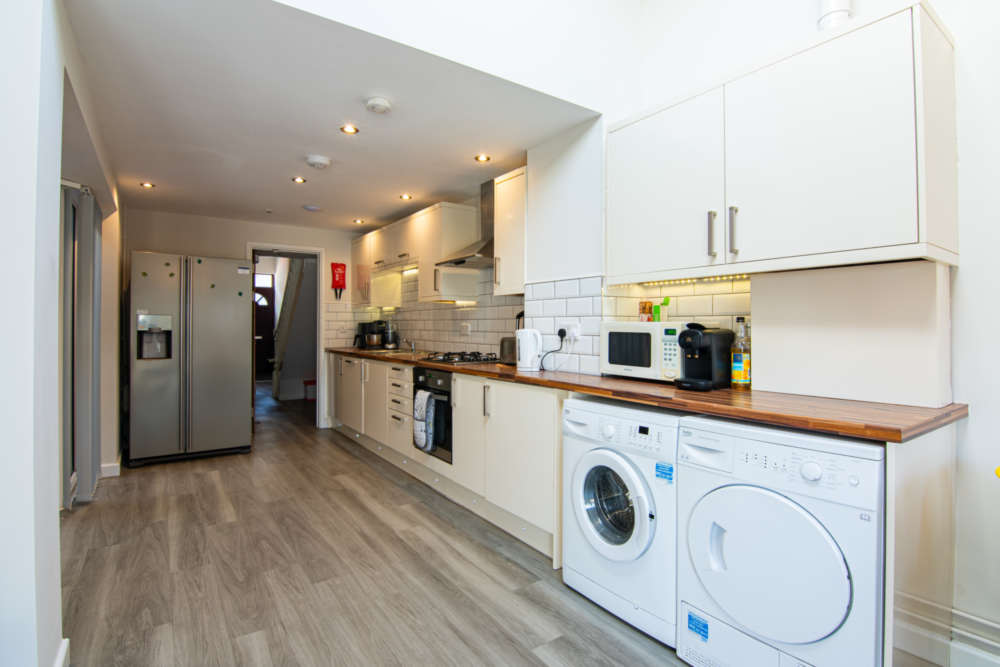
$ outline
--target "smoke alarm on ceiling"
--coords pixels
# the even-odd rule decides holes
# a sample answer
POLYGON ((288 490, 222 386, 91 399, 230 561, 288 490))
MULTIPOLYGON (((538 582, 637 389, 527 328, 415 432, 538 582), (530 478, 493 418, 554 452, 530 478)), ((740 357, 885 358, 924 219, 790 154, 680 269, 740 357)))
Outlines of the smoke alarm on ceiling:
POLYGON ((311 154, 305 157, 306 163, 311 167, 317 169, 324 169, 331 165, 331 159, 327 156, 316 154, 311 154))
POLYGON ((321 207, 317 206, 318 205, 306 204, 308 205, 303 205, 303 207, 302 208, 310 212, 318 212, 322 210, 321 207))
POLYGON ((372 97, 366 101, 365 105, 368 111, 379 114, 384 114, 390 111, 392 106, 390 101, 382 97, 372 97))

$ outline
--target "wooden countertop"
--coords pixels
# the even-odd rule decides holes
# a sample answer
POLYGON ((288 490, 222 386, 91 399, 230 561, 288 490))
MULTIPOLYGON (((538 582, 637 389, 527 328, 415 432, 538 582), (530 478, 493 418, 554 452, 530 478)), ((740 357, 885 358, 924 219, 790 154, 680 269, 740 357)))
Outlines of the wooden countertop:
POLYGON ((968 405, 954 403, 940 409, 796 395, 773 392, 720 390, 697 392, 680 390, 669 384, 557 371, 519 372, 516 367, 499 364, 479 364, 455 365, 424 361, 425 353, 375 353, 353 348, 326 348, 328 352, 392 363, 399 363, 564 390, 691 413, 731 418, 816 432, 846 436, 876 441, 901 443, 968 416, 968 405))

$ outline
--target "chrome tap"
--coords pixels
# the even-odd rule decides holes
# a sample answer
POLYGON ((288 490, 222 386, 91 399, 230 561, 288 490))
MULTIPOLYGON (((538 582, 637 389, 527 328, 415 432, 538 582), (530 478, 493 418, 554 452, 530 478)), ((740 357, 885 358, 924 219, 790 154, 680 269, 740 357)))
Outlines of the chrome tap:
POLYGON ((404 338, 400 341, 404 344, 409 344, 411 348, 411 354, 415 354, 415 342, 411 340, 404 338))

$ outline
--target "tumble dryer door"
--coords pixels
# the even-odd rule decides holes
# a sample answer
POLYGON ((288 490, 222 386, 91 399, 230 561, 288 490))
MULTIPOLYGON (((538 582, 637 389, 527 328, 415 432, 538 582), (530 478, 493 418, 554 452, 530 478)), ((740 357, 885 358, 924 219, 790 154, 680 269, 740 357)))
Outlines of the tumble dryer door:
POLYGON ((587 452, 579 461, 574 471, 571 490, 576 517, 584 535, 593 548, 606 558, 615 561, 628 561, 638 559, 649 547, 655 531, 655 509, 648 486, 635 466, 622 455, 610 449, 601 448, 587 452))
POLYGON ((758 486, 735 484, 720 487, 706 494, 694 505, 689 520, 687 537, 690 558, 698 577, 708 594, 731 619, 762 639, 793 644, 807 644, 821 640, 838 630, 848 616, 852 599, 851 575, 841 549, 829 532, 809 511, 786 496, 758 486))

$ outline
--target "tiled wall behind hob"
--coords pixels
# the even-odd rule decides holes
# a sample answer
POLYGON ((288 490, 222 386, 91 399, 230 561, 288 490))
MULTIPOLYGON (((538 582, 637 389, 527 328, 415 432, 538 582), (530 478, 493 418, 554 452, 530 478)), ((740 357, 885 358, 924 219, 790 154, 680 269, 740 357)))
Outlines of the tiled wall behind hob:
POLYGON ((475 306, 437 303, 418 302, 418 275, 414 273, 402 276, 402 306, 394 309, 356 307, 351 314, 353 319, 349 322, 350 338, 346 343, 351 346, 357 323, 381 319, 394 321, 400 333, 400 338, 414 341, 419 351, 474 351, 498 353, 501 337, 514 335, 515 317, 523 309, 524 301, 522 296, 494 296, 492 269, 484 269, 480 273, 475 306), (469 324, 469 333, 464 333, 462 324, 469 324))

